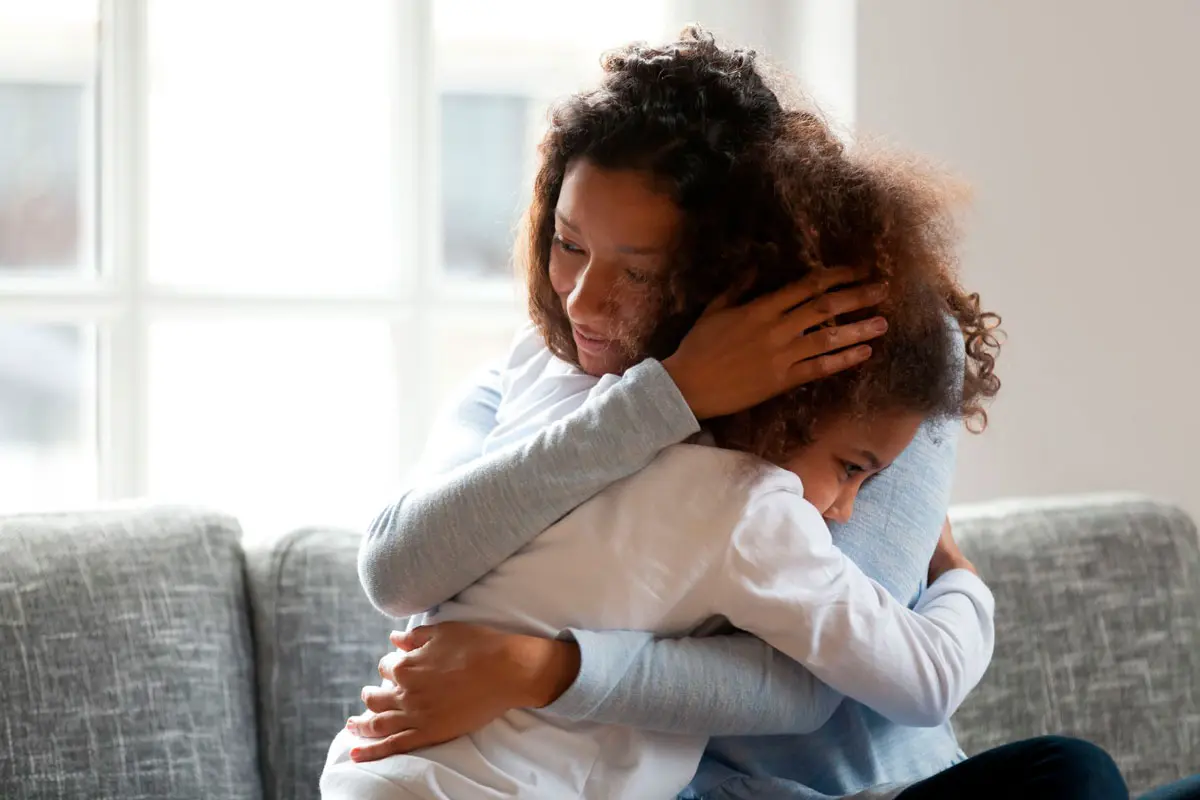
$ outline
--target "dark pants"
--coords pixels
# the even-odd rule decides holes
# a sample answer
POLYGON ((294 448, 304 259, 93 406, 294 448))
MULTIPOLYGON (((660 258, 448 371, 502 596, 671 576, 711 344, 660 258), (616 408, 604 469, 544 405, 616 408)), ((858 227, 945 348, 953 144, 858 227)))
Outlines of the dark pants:
POLYGON ((1011 798, 1019 800, 1129 800, 1129 791, 1113 759, 1098 746, 1082 740, 1057 736, 1044 736, 1002 746, 974 756, 906 789, 898 796, 898 800, 946 800, 954 798, 1011 798))
POLYGON ((1142 796, 1140 800, 1200 800, 1200 775, 1196 775, 1165 786, 1157 788, 1142 796))

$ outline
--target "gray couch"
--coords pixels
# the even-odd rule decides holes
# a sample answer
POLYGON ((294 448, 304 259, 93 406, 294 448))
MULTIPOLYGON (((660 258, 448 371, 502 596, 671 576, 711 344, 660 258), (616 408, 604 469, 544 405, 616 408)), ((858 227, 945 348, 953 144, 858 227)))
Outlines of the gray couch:
MULTIPOLYGON (((0 518, 0 798, 246 798, 314 798, 327 743, 358 704, 395 623, 371 609, 355 578, 356 534, 315 528, 295 532, 268 548, 243 550, 238 522, 228 516, 192 509, 159 507, 0 518)), ((1200 771, 1200 552, 1195 525, 1181 511, 1138 498, 1094 498, 958 509, 956 532, 997 595, 998 643, 991 671, 955 720, 967 752, 1042 732, 1068 732, 1094 739, 1112 752, 1135 789, 1200 771)))

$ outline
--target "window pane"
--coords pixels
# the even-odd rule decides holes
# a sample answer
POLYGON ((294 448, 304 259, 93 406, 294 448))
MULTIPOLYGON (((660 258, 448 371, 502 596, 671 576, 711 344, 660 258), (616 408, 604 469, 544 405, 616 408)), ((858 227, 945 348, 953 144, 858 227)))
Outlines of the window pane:
POLYGON ((576 90, 599 77, 599 57, 603 50, 637 39, 657 39, 667 35, 669 0, 621 0, 598 5, 531 0, 497 3, 486 0, 440 0, 433 4, 436 64, 440 106, 442 267, 453 278, 510 276, 511 251, 515 229, 529 200, 537 143, 543 133, 547 106, 553 98, 576 90))
POLYGON ((276 535, 294 526, 323 523, 365 526, 399 478, 400 418, 392 334, 387 323, 350 321, 179 321, 153 324, 150 354, 150 493, 154 498, 206 503, 237 514, 250 538, 276 535))
POLYGON ((94 331, 69 325, 0 321, 0 512, 48 508, 91 501, 96 497, 96 408, 95 377, 96 351, 94 331))
POLYGON ((0 0, 0 275, 75 274, 94 270, 95 102, 98 45, 97 3, 93 2, 49 2, 20 5, 0 0))
POLYGON ((442 168, 443 261, 447 270, 463 276, 505 276, 510 274, 510 246, 519 217, 529 198, 528 176, 530 169, 533 101, 528 97, 498 94, 446 92, 441 94, 442 168))
POLYGON ((389 38, 392 22, 391 3, 370 1, 209 0, 188 3, 159 0, 150 5, 149 192, 149 269, 154 280, 193 287, 279 292, 377 288, 394 282, 398 270, 393 255, 392 89, 396 75, 389 38))

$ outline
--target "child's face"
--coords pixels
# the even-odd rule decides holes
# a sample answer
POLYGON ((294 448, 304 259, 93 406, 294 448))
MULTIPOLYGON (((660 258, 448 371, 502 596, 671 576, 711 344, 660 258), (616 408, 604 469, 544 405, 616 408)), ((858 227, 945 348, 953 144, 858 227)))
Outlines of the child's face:
POLYGON ((834 417, 814 428, 813 442, 789 460, 783 466, 798 475, 803 483, 804 497, 817 508, 828 521, 846 523, 850 518, 857 493, 866 480, 891 464, 910 443, 923 420, 920 414, 899 412, 882 414, 866 419, 843 416, 834 417))

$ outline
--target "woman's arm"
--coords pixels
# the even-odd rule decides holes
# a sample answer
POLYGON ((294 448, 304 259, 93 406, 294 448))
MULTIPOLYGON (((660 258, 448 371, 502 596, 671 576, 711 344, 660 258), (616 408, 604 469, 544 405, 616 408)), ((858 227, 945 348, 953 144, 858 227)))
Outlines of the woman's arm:
MULTIPOLYGON (((649 360, 629 370, 618 384, 524 442, 435 474, 415 484, 373 521, 359 551, 359 576, 371 602, 383 612, 399 617, 421 612, 457 594, 571 510, 611 484, 640 470, 661 450, 698 432, 699 424, 670 375, 659 362, 649 360)), ((489 429, 494 426, 495 408, 492 404, 489 429)))

